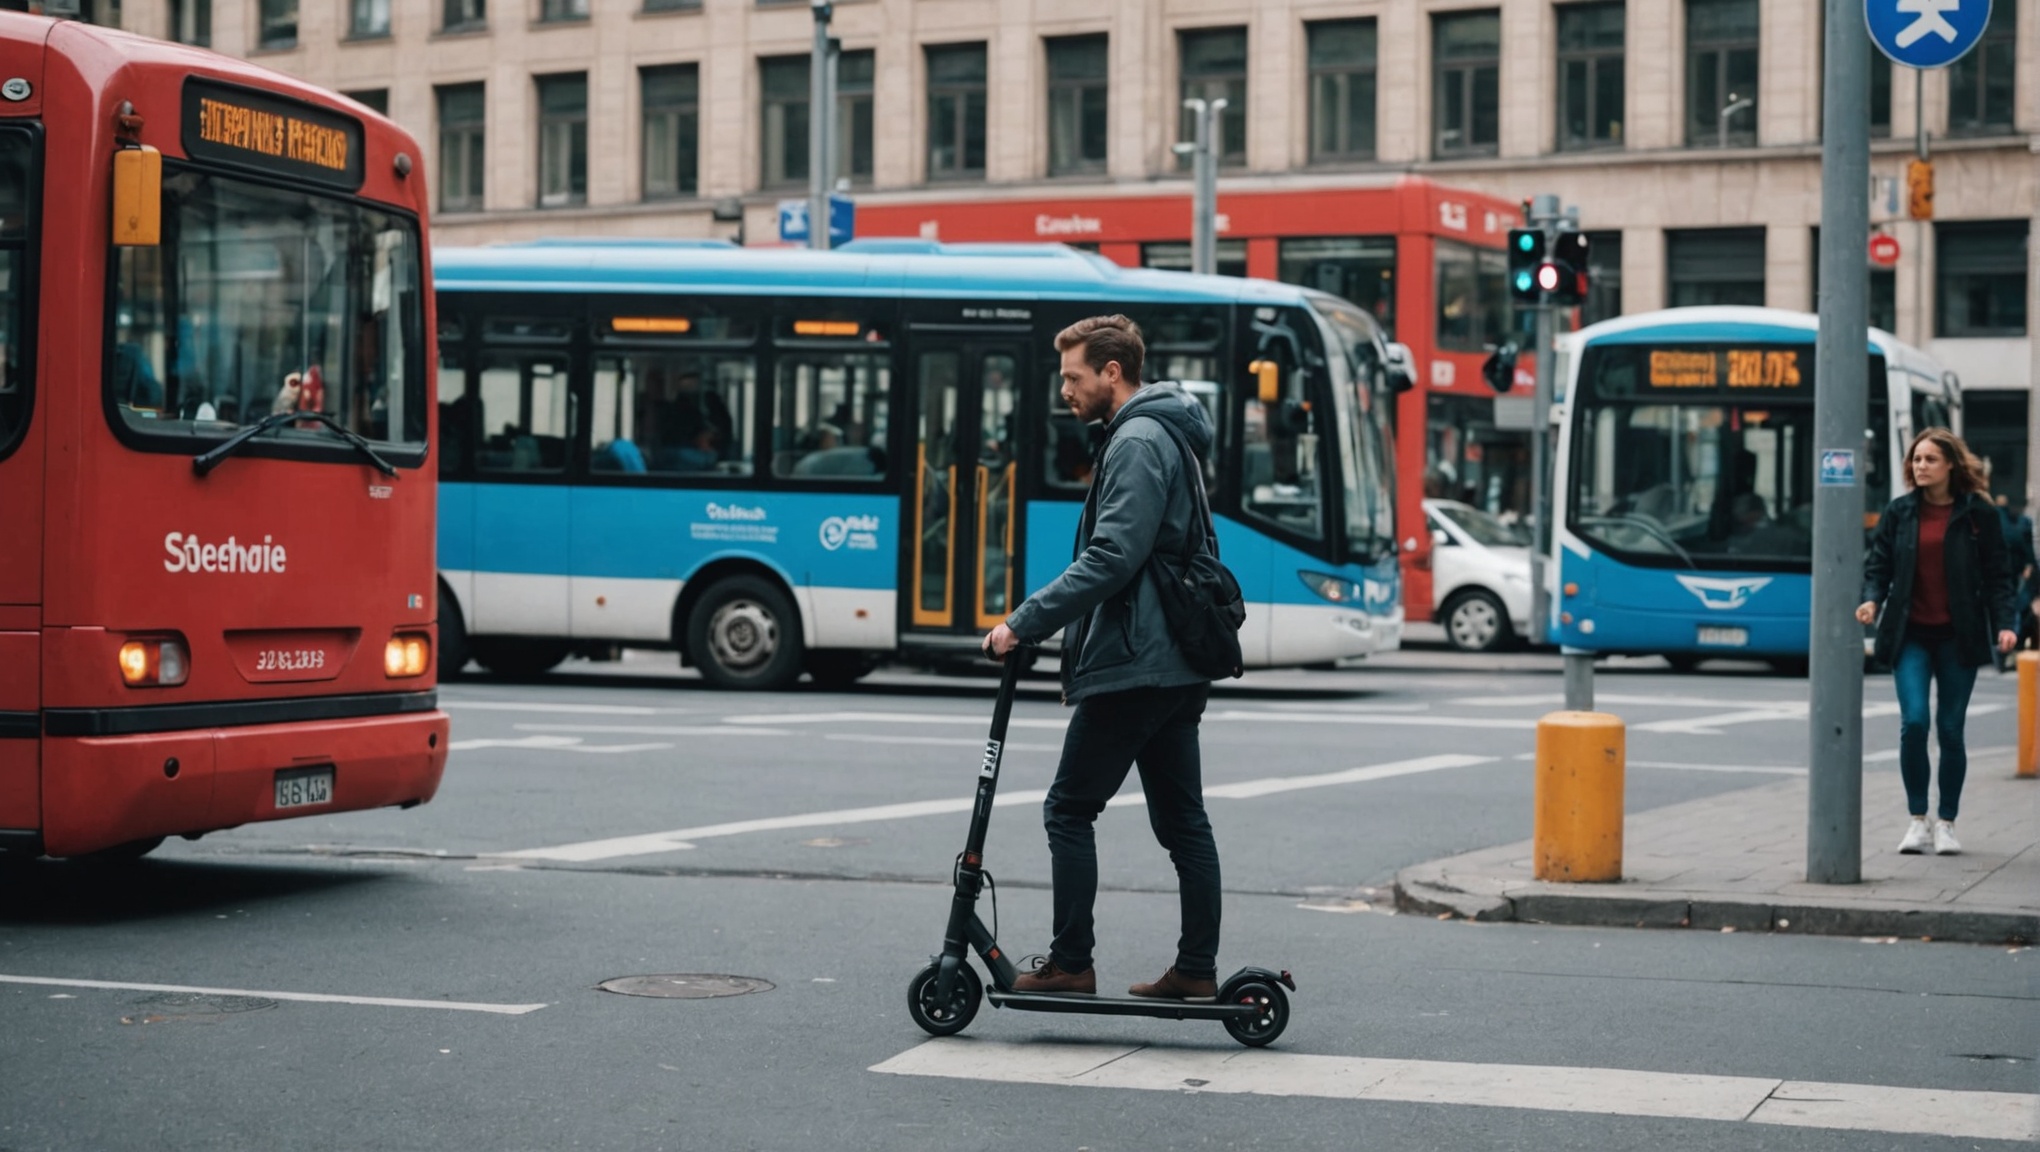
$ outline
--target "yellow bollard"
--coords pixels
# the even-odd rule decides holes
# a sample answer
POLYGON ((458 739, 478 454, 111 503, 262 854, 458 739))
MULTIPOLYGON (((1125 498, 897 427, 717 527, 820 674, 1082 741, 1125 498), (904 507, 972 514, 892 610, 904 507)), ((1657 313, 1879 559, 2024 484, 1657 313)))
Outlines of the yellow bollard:
POLYGON ((1618 717, 1600 712, 1562 711, 1548 714, 1539 721, 1536 740, 1533 845, 1533 872, 1537 880, 1565 882, 1613 882, 1621 879, 1624 806, 1625 726, 1618 717))
POLYGON ((2018 733, 2016 776, 2030 778, 2040 775, 2040 747, 2036 747, 2036 727, 2040 724, 2040 673, 2040 651, 2025 650, 2017 653, 2018 733))

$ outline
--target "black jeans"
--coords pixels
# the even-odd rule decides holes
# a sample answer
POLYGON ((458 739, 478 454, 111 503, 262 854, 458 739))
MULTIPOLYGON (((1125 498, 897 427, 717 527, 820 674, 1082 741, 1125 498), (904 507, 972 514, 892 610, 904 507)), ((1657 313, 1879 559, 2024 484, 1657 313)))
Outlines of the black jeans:
POLYGON ((1174 863, 1179 879, 1182 924, 1175 967, 1183 976, 1214 979, 1220 925, 1221 883, 1218 853, 1203 803, 1198 728, 1209 693, 1209 685, 1138 689, 1081 699, 1068 728, 1059 770, 1044 802, 1044 817, 1052 858, 1054 937, 1049 957, 1062 971, 1083 972, 1092 966, 1095 941, 1093 911, 1098 884, 1094 821, 1124 782, 1130 767, 1138 765, 1153 832, 1174 863))

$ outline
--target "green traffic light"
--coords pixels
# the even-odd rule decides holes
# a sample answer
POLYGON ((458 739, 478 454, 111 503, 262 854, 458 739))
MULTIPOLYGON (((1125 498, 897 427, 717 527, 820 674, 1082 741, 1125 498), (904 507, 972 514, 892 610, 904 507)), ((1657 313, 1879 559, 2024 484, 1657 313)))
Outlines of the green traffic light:
POLYGON ((1535 241, 1533 236, 1526 232, 1518 235, 1518 248, 1522 251, 1528 253, 1534 249, 1535 241))
POLYGON ((1516 291, 1524 293, 1531 291, 1533 286, 1533 275, 1528 269, 1517 272, 1515 279, 1516 291))

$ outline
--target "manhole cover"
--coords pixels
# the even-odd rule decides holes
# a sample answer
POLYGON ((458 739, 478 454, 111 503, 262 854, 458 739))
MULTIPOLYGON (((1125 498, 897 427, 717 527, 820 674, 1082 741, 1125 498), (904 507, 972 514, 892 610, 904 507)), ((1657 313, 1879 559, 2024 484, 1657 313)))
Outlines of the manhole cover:
POLYGON ((143 1011, 122 1018, 123 1023, 151 1024, 178 1021, 209 1021, 237 1014, 275 1008, 277 1001, 251 996, 181 993, 163 993, 144 997, 132 1002, 143 1011))
POLYGON ((772 990, 775 985, 764 979, 735 975, 713 974, 665 974, 622 977, 607 980, 598 985, 601 990, 624 995, 661 998, 700 999, 736 996, 772 990))

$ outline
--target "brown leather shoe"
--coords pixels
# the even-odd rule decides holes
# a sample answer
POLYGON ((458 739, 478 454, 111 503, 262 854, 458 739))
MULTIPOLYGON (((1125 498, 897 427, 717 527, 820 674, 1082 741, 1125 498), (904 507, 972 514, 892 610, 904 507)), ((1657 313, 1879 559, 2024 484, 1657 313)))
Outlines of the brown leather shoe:
POLYGON ((1015 978, 1014 991, 1032 993, 1062 993, 1095 994, 1097 987, 1095 969, 1089 969, 1076 973, 1064 972, 1051 960, 1044 960, 1037 969, 1015 978))
POLYGON ((1173 999, 1188 1001, 1210 1001, 1217 997, 1217 981, 1211 978, 1194 978, 1183 976, 1172 966, 1154 983, 1135 984, 1129 988, 1130 994, 1136 997, 1173 999))

